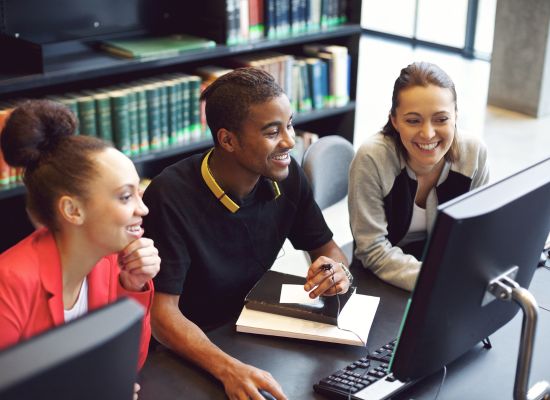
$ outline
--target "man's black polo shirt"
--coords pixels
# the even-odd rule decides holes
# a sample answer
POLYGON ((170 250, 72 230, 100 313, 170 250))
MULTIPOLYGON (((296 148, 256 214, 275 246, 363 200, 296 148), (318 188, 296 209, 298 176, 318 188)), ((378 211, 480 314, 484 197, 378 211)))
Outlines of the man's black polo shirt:
POLYGON ((160 271, 154 280, 156 291, 180 296, 179 308, 186 317, 204 329, 217 325, 237 316, 243 305, 244 297, 265 271, 269 269, 275 260, 286 238, 290 239, 295 248, 308 251, 326 244, 332 237, 332 233, 327 226, 320 210, 313 198, 312 191, 302 170, 293 159, 290 164, 288 178, 278 184, 282 195, 274 199, 271 180, 262 177, 252 192, 239 204, 240 208, 236 213, 232 213, 219 202, 206 184, 200 172, 201 162, 205 154, 189 157, 167 168, 153 180, 144 195, 144 201, 150 211, 144 222, 145 236, 154 240, 162 261, 160 271))

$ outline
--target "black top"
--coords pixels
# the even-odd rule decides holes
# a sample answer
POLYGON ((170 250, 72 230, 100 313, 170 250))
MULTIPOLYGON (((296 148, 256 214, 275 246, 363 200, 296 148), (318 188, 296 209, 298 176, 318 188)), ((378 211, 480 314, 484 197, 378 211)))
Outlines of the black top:
MULTIPOLYGON (((391 190, 383 200, 385 213, 387 220, 388 239, 395 247, 406 235, 412 220, 413 208, 418 185, 417 181, 409 177, 405 167, 395 179, 394 184, 391 190)), ((436 187, 437 198, 440 204, 453 199, 469 191, 471 187, 472 178, 450 169, 447 179, 436 187)), ((414 255, 419 261, 422 257, 426 239, 418 242, 413 242, 403 247, 404 253, 414 255)))
POLYGON ((215 326, 237 316, 241 309, 246 295, 263 273, 271 267, 287 236, 296 249, 309 251, 326 244, 332 237, 332 233, 327 226, 320 210, 313 198, 312 191, 302 170, 293 159, 290 165, 288 178, 278 184, 282 195, 275 199, 270 179, 262 177, 252 192, 239 204, 240 208, 236 213, 232 213, 219 202, 203 180, 200 169, 204 154, 189 157, 167 168, 153 180, 144 195, 144 200, 150 211, 144 222, 146 236, 154 240, 162 261, 160 271, 154 280, 156 291, 180 296, 179 307, 184 315, 203 329, 215 326))

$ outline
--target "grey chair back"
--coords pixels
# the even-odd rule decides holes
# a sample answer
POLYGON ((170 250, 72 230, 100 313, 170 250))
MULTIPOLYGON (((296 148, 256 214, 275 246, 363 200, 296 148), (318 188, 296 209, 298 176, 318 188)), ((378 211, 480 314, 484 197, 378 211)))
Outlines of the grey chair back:
POLYGON ((348 195, 348 177, 349 167, 355 153, 352 144, 342 137, 335 135, 331 135, 322 137, 307 148, 304 154, 302 162, 302 166, 309 181, 312 187, 314 198, 322 210, 336 203, 348 195))

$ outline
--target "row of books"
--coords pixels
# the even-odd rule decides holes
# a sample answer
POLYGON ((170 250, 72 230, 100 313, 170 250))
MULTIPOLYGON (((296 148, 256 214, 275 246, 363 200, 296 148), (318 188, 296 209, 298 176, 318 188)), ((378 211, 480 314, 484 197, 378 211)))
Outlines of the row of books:
MULTIPOLYGON (((316 133, 295 129, 295 145, 291 152, 292 156, 300 163, 307 148, 319 139, 319 135, 316 133)), ((1 150, 0 153, 0 188, 4 187, 8 187, 22 182, 22 168, 12 168, 4 161, 1 150)), ((0 111, 0 134, 4 124, 4 123, 11 110, 5 109, 0 111)), ((140 182, 140 186, 144 191, 150 181, 149 179, 142 179, 140 182)))
POLYGON ((230 45, 239 44, 263 38, 283 38, 292 35, 315 31, 339 25, 347 22, 347 0, 203 0, 204 8, 198 8, 190 11, 191 24, 190 28, 194 34, 208 37, 219 43, 230 45), (208 13, 203 13, 203 9, 210 9, 215 11, 208 13))
MULTIPOLYGON (((200 92, 213 80, 237 67, 250 66, 263 69, 271 73, 289 96, 293 109, 296 113, 346 105, 349 100, 349 68, 350 58, 344 46, 309 44, 304 47, 304 53, 312 57, 296 56, 272 52, 244 55, 227 60, 227 66, 205 66, 197 68, 193 74, 174 73, 112 86, 51 96, 46 98, 63 103, 73 111, 79 120, 78 134, 96 136, 112 143, 127 156, 135 156, 210 137, 204 113, 204 105, 199 102, 200 92)), ((0 155, 0 186, 4 187, 20 181, 20 171, 9 167, 0 155)), ((18 100, 0 103, 0 128, 18 100)), ((297 149, 305 150, 297 138, 297 149)), ((297 159, 301 159, 301 155, 296 155, 297 159)))
POLYGON ((199 101, 201 80, 198 76, 174 73, 107 87, 46 97, 51 100, 61 102, 71 109, 79 118, 79 128, 77 134, 96 136, 111 142, 126 155, 133 156, 168 147, 175 144, 182 144, 199 139, 204 135, 200 119, 200 106, 199 101))
POLYGON ((273 76, 289 97, 294 112, 306 112, 334 107, 342 107, 350 101, 350 71, 351 59, 346 46, 310 44, 303 47, 305 56, 297 56, 273 52, 263 52, 244 55, 227 60, 224 66, 205 66, 194 71, 207 82, 213 80, 234 68, 249 66, 265 70, 273 76))
MULTIPOLYGON (((202 80, 199 76, 180 73, 174 73, 124 84, 46 97, 66 105, 78 117, 79 125, 76 134, 96 136, 112 143, 127 156, 135 156, 177 145, 181 145, 209 137, 205 119, 201 114, 201 106, 199 101, 202 80)), ((0 187, 10 186, 20 181, 20 170, 8 167, 0 151, 0 187)), ((12 108, 17 106, 21 99, 6 101, 0 104, 0 131, 12 108)))

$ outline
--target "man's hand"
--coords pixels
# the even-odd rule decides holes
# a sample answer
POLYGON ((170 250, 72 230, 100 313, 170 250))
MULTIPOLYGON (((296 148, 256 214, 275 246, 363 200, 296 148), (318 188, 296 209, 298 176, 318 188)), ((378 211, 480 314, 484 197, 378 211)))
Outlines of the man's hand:
POLYGON ((310 298, 315 298, 321 295, 329 296, 346 293, 351 285, 351 284, 341 264, 328 257, 322 256, 314 261, 309 268, 304 289, 309 292, 310 298))
POLYGON ((132 242, 124 249, 119 254, 119 264, 121 268, 120 277, 120 283, 126 290, 139 292, 143 290, 147 282, 153 278, 160 271, 160 258, 152 240, 147 238, 140 238, 132 242))
POLYGON ((284 394, 281 387, 269 372, 264 371, 236 360, 224 373, 221 379, 227 395, 230 400, 264 400, 258 389, 262 389, 270 393, 278 400, 288 400, 284 394))

